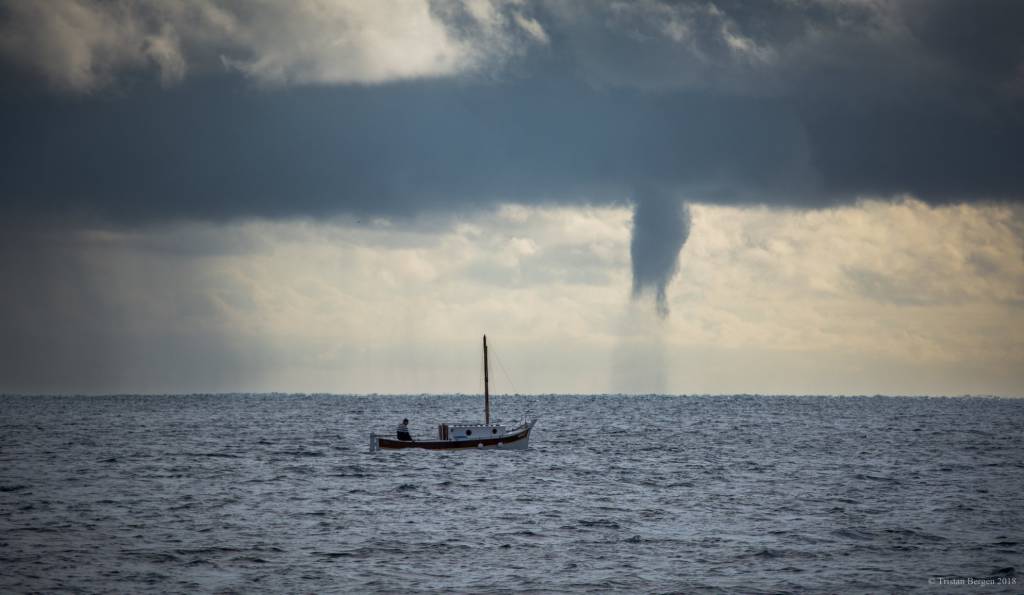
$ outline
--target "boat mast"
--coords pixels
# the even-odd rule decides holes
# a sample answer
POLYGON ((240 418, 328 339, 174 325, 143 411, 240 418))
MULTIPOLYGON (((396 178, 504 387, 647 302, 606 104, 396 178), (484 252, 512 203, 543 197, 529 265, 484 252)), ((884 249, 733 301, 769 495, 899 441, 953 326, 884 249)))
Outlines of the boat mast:
POLYGON ((490 415, 489 412, 490 407, 489 400, 489 390, 488 367, 488 353, 487 349, 486 334, 483 337, 483 348, 484 370, 484 382, 485 404, 485 424, 489 424, 490 415))

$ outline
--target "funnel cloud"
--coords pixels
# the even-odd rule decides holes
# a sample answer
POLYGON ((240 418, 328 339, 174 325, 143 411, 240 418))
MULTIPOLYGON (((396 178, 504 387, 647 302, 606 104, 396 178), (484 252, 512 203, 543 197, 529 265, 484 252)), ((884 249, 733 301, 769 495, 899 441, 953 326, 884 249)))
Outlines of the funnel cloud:
POLYGON ((643 193, 638 196, 634 210, 631 245, 630 249, 633 274, 633 297, 637 300, 647 289, 654 292, 657 313, 662 318, 668 317, 667 287, 677 273, 679 254, 689 235, 690 229, 690 212, 687 204, 667 194, 655 193, 643 193))

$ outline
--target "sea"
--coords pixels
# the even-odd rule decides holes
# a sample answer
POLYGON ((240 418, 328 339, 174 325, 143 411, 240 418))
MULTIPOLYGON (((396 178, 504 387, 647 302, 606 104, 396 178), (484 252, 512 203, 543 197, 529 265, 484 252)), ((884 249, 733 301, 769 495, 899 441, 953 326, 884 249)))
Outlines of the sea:
POLYGON ((476 395, 236 395, 0 396, 0 593, 690 593, 1024 593, 1024 400, 990 398, 583 395, 497 396, 492 409, 504 420, 539 418, 527 451, 369 451, 369 432, 390 432, 407 417, 415 438, 435 437, 438 423, 482 419, 482 398, 476 395))

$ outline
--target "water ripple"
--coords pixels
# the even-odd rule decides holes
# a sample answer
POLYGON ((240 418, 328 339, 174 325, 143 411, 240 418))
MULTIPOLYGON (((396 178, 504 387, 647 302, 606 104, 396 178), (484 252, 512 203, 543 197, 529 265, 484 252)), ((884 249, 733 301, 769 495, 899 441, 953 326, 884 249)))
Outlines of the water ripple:
POLYGON ((451 396, 365 397, 319 395, 199 395, 148 397, 2 397, 0 407, 0 591, 5 592, 546 592, 930 592, 929 578, 994 580, 983 592, 1019 592, 1024 520, 1019 494, 1024 493, 1024 402, 992 399, 549 396, 497 398, 496 410, 514 414, 529 410, 543 415, 528 451, 369 453, 367 435, 410 417, 416 436, 432 435, 439 421, 479 417, 479 398, 451 396))

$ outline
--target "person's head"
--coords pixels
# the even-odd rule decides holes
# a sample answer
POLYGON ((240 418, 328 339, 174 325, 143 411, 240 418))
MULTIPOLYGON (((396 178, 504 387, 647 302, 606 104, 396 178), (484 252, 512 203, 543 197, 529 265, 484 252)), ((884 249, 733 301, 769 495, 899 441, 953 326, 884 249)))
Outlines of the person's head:
POLYGON ((408 425, 409 421, 406 417, 402 422, 402 425, 408 425))

